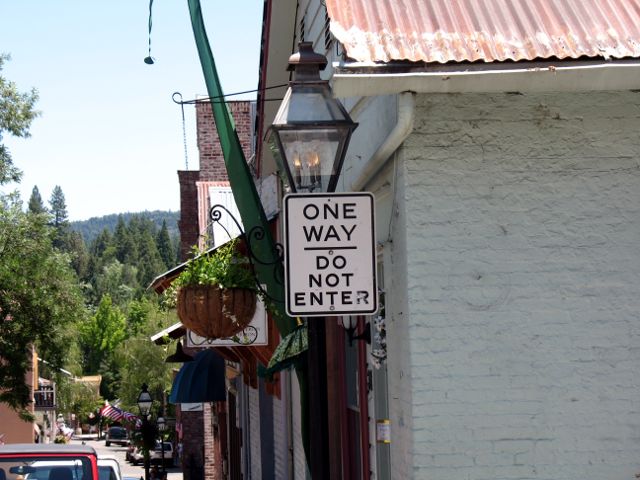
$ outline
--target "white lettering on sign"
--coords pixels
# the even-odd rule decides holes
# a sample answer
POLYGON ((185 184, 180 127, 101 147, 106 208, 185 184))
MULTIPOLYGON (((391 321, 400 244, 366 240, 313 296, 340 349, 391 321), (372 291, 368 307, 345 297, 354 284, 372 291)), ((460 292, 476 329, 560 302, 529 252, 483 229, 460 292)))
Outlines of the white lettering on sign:
POLYGON ((371 314, 377 311, 374 208, 374 196, 369 193, 341 193, 337 194, 292 194, 284 197, 285 236, 286 310, 290 316, 321 316, 361 314, 371 314))

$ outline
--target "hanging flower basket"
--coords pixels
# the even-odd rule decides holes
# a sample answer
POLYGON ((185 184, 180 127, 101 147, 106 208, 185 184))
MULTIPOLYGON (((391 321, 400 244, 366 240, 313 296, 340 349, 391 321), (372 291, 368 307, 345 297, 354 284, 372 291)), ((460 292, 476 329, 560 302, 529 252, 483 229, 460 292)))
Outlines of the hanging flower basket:
POLYGON ((256 293, 253 289, 241 288, 221 288, 216 285, 188 285, 180 288, 178 292, 177 305, 177 314, 184 326, 203 337, 210 338, 224 338, 232 336, 242 331, 252 320, 256 307, 256 293))

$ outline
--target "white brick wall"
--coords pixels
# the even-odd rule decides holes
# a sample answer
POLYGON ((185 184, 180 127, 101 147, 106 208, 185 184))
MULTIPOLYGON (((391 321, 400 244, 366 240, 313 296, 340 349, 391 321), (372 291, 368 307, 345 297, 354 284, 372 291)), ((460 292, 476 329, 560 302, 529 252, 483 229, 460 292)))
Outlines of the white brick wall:
POLYGON ((434 95, 417 97, 416 130, 405 143, 399 158, 396 191, 397 212, 392 249, 392 319, 389 326, 389 385, 393 432, 392 456, 394 478, 463 479, 530 479, 631 480, 640 469, 640 93, 517 95, 434 95))
POLYGON ((262 473, 260 419, 260 411, 259 392, 256 388, 246 387, 248 392, 249 408, 249 420, 250 426, 248 433, 250 437, 250 455, 251 473, 249 478, 256 479, 262 479, 262 473))
POLYGON ((300 394, 300 388, 294 369, 286 373, 285 381, 290 382, 291 402, 291 415, 293 439, 293 478, 296 480, 307 480, 307 467, 301 433, 301 417, 300 394))
POLYGON ((289 477, 289 460, 288 431, 288 425, 286 407, 286 399, 284 389, 282 389, 281 400, 274 396, 272 397, 273 403, 273 419, 274 447, 275 459, 274 458, 275 478, 285 480, 289 477))

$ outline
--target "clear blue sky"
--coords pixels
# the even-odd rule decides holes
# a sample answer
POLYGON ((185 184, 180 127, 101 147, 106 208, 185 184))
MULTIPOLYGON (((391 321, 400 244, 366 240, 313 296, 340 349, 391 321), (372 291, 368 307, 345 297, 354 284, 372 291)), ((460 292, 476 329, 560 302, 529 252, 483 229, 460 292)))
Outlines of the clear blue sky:
MULTIPOLYGON (((151 53, 156 63, 150 66, 142 62, 148 53, 148 0, 0 0, 0 51, 12 56, 0 75, 16 83, 22 92, 35 87, 41 95, 37 107, 43 114, 33 122, 29 139, 15 139, 7 135, 3 140, 10 150, 16 165, 24 174, 21 184, 2 187, 4 192, 19 188, 26 203, 35 184, 47 205, 54 185, 60 185, 65 195, 70 220, 80 220, 112 213, 180 209, 177 170, 185 169, 181 110, 170 98, 178 90, 185 100, 207 95, 190 24, 187 0, 154 0, 151 53)), ((205 24, 225 94, 257 88, 263 0, 201 0, 205 24)), ((189 169, 198 169, 194 106, 186 105, 185 110, 189 169)), ((256 98, 252 94, 236 98, 256 98)))

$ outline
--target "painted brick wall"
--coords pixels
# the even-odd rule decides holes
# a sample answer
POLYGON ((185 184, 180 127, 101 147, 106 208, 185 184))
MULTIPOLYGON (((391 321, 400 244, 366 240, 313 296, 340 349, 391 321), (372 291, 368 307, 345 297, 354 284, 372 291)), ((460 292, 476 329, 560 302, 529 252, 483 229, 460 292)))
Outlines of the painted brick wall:
MULTIPOLYGON (((407 297, 394 300, 393 323, 389 328, 389 349, 404 349, 411 365, 402 365, 402 353, 390 353, 390 391, 394 438, 394 478, 465 479, 555 479, 630 480, 640 471, 640 106, 640 93, 606 93, 519 95, 434 95, 418 97, 415 131, 405 143, 399 159, 396 195, 399 227, 406 220, 406 257, 403 232, 394 237, 394 261, 399 275, 406 264, 407 297), (402 471, 403 456, 409 456, 413 471, 402 471)), ((396 288, 406 281, 399 277, 396 288)))
POLYGON ((203 411, 197 412, 181 412, 181 419, 184 435, 182 440, 183 444, 183 474, 185 480, 198 480, 203 478, 204 472, 203 440, 204 436, 203 411))
POLYGON ((249 418, 250 453, 251 473, 250 478, 260 479, 263 477, 262 472, 261 450, 260 417, 260 408, 259 393, 258 389, 247 387, 248 394, 249 418))
POLYGON ((289 458, 288 435, 288 423, 286 407, 286 402, 283 395, 281 400, 276 397, 272 397, 273 405, 273 421, 274 443, 274 451, 275 457, 274 462, 275 478, 285 480, 289 478, 289 458))
POLYGON ((287 372, 285 382, 290 382, 291 407, 293 442, 293 478, 296 480, 306 480, 308 477, 307 472, 308 472, 301 433, 301 421, 302 419, 300 403, 300 387, 295 373, 287 372))

